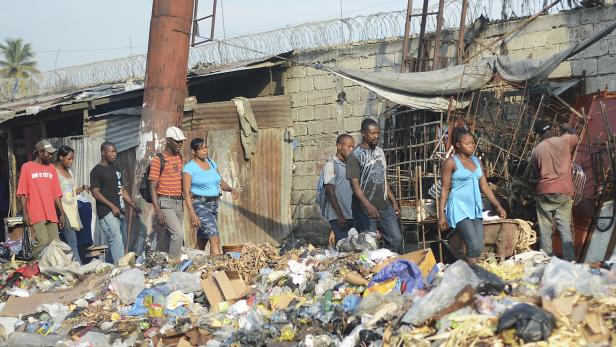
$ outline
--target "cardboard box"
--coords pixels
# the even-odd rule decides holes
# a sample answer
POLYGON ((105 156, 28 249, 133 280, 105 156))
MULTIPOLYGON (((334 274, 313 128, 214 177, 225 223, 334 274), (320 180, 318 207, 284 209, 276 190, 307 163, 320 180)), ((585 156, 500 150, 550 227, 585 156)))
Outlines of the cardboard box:
POLYGON ((436 264, 436 260, 433 253, 431 249, 425 249, 405 254, 400 256, 387 259, 376 265, 372 268, 371 272, 377 273, 383 269, 384 267, 393 262, 400 259, 404 259, 412 262, 416 264, 420 269, 424 279, 426 279, 428 275, 436 264))
POLYGON ((218 311, 218 307, 219 303, 226 302, 230 304, 247 295, 250 289, 244 282, 239 273, 235 271, 217 271, 207 278, 202 280, 201 284, 206 297, 211 306, 211 311, 218 311))

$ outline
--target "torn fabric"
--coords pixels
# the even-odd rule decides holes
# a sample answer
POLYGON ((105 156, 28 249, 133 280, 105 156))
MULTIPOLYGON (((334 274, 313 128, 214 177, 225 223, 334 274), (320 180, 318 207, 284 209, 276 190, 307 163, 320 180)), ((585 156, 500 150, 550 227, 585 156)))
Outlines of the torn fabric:
POLYGON ((257 149, 258 129, 256 120, 249 101, 246 97, 237 97, 232 99, 237 109, 240 125, 240 138, 244 153, 244 159, 248 161, 252 155, 256 153, 257 149))
POLYGON ((530 85, 545 79, 565 60, 584 50, 610 33, 616 28, 616 23, 615 23, 597 32, 583 41, 579 42, 560 52, 543 59, 529 59, 513 60, 508 56, 496 56, 495 66, 498 73, 505 80, 512 83, 517 83, 526 82, 530 85))
MULTIPOLYGON (((508 83, 520 83, 525 82, 530 86, 545 79, 565 60, 587 48, 616 29, 616 23, 597 32, 585 40, 575 44, 565 50, 543 59, 528 59, 514 60, 507 56, 486 57, 479 60, 434 71, 411 73, 402 73, 383 71, 367 71, 325 66, 317 66, 369 89, 390 101, 417 109, 427 109, 437 111, 446 111, 449 107, 449 101, 447 97, 454 96, 458 99, 466 93, 479 90, 491 81, 496 72, 508 83)), ((458 100, 458 104, 451 104, 453 108, 465 107, 469 102, 458 100)))
POLYGON ((417 96, 456 96, 461 93, 477 90, 483 87, 492 77, 493 72, 489 61, 485 60, 481 60, 475 63, 453 66, 443 69, 425 72, 409 73, 403 73, 384 71, 376 72, 348 69, 336 67, 326 67, 326 69, 344 76, 386 89, 396 93, 402 93, 417 96))

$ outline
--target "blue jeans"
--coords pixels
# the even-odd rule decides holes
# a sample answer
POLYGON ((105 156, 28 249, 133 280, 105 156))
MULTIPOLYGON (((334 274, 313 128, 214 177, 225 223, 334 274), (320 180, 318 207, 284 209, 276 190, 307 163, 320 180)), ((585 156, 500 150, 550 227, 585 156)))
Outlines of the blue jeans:
POLYGON ((378 210, 380 217, 378 220, 371 219, 364 210, 364 209, 359 200, 353 197, 352 206, 352 210, 354 219, 355 227, 359 232, 376 232, 377 228, 381 233, 385 242, 383 246, 393 252, 400 253, 402 244, 402 236, 398 222, 398 217, 388 200, 386 208, 378 210))
POLYGON ((127 235, 126 234, 126 221, 124 216, 116 217, 111 212, 103 218, 98 218, 98 226, 101 232, 100 236, 102 240, 101 244, 110 246, 106 256, 106 261, 117 265, 119 260, 125 253, 125 247, 127 235))
POLYGON ((68 220, 67 220, 61 231, 60 236, 61 239, 70 246, 73 254, 73 259, 81 264, 82 263, 79 255, 79 251, 77 237, 77 230, 70 227, 68 220))
POLYGON ((217 228, 218 202, 217 200, 207 201, 200 199, 194 199, 192 203, 193 204, 193 208, 199 219, 202 226, 197 230, 197 238, 200 240, 207 240, 213 237, 219 237, 219 232, 217 228))
POLYGON ((480 256, 484 246, 483 219, 471 219, 467 218, 463 220, 458 222, 455 228, 460 234, 466 245, 466 258, 476 258, 480 256))
POLYGON ((334 219, 329 221, 329 223, 331 227, 334 232, 336 240, 336 242, 340 240, 348 237, 348 233, 350 229, 354 227, 354 220, 352 219, 347 219, 346 222, 347 223, 345 228, 339 226, 338 219, 334 219))

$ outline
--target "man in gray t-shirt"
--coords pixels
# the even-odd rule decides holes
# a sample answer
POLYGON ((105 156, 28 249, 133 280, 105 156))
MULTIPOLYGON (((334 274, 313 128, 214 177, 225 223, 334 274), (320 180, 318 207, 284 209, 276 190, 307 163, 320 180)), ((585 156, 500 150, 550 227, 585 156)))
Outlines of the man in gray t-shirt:
POLYGON ((386 181, 386 163, 383 150, 378 145, 380 134, 380 126, 372 119, 368 118, 363 121, 361 126, 362 136, 362 143, 355 148, 347 160, 347 177, 351 182, 353 193, 352 207, 355 226, 360 232, 367 231, 375 232, 378 228, 382 233, 385 243, 385 247, 395 252, 400 252, 402 241, 402 237, 398 222, 399 207, 395 198, 386 181))
POLYGON ((341 239, 348 237, 348 232, 354 225, 351 207, 352 199, 352 192, 349 181, 346 176, 346 161, 354 146, 354 140, 349 134, 343 134, 338 136, 336 143, 337 151, 336 155, 331 157, 326 163, 323 168, 324 187, 327 199, 324 213, 324 217, 329 223, 332 229, 329 236, 330 245, 341 239))

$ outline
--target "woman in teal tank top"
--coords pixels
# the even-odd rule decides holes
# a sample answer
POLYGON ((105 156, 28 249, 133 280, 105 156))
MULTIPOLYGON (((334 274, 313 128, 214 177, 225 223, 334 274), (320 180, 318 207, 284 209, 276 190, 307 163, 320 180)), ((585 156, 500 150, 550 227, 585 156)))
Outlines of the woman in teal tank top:
POLYGON ((454 128, 453 139, 455 153, 443 163, 441 172, 442 176, 442 184, 441 199, 439 203, 439 229, 443 231, 451 227, 456 229, 466 244, 466 251, 465 260, 471 264, 475 264, 483 249, 483 222, 482 215, 483 207, 481 193, 485 195, 495 208, 502 219, 506 218, 506 213, 489 187, 480 162, 473 154, 475 149, 475 137, 465 128, 454 128))

